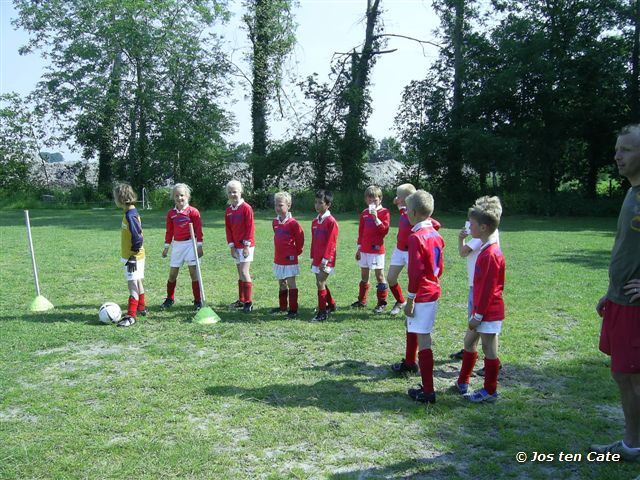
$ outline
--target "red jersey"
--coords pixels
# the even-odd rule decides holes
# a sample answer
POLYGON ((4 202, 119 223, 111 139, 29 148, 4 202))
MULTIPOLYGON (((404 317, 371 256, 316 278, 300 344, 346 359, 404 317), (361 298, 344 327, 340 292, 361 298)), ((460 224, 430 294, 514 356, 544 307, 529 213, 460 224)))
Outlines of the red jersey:
MULTIPOLYGON (((407 207, 399 207, 399 215, 400 213, 398 228, 396 248, 401 251, 405 252, 408 251, 408 238, 411 232, 412 227, 408 218, 406 211, 407 211, 407 207)), ((437 231, 440 229, 441 225, 438 221, 433 218, 430 218, 433 228, 437 231)))
POLYGON ((225 213, 225 221, 226 237, 230 247, 232 243, 235 248, 243 248, 246 246, 255 246, 255 231, 253 211, 250 205, 243 200, 237 207, 228 206, 225 213))
POLYGON ((193 223, 194 232, 197 241, 200 245, 203 241, 202 226, 200 212, 194 207, 188 205, 184 210, 179 211, 175 208, 169 210, 166 217, 165 247, 168 247, 172 240, 183 241, 190 239, 190 234, 189 223, 193 223))
POLYGON ((375 216, 370 213, 368 208, 361 212, 360 217, 357 242, 361 252, 371 254, 385 254, 384 242, 384 238, 387 234, 389 230, 390 218, 390 214, 388 209, 382 207, 377 210, 377 222, 375 216))
POLYGON ((294 265, 298 264, 298 256, 302 253, 304 244, 304 233, 299 223, 292 216, 288 215, 282 222, 277 216, 273 221, 272 226, 274 233, 274 263, 278 265, 294 265))
POLYGON ((426 220, 415 225, 408 239, 408 274, 409 280, 408 291, 410 297, 415 295, 415 303, 433 302, 438 299, 441 291, 439 282, 439 278, 442 274, 443 268, 443 257, 444 241, 440 235, 434 228, 431 220, 426 220))
POLYGON ((323 260, 327 260, 326 266, 335 267, 338 232, 338 224, 334 217, 333 218, 328 210, 319 221, 317 215, 312 222, 312 240, 310 254, 312 261, 312 266, 319 267, 323 260))
POLYGON ((504 306, 503 295, 505 275, 505 263, 504 258, 498 243, 492 243, 483 247, 476 260, 474 277, 473 282, 473 304, 472 315, 476 315, 476 318, 484 322, 504 320, 504 306))

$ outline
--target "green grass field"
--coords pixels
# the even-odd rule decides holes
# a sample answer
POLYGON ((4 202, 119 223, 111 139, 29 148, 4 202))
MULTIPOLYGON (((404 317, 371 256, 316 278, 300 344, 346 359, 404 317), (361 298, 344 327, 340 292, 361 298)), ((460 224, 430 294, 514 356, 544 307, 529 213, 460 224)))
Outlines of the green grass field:
MULTIPOLYGON (((255 311, 248 316, 224 307, 236 299, 237 276, 226 246, 222 211, 203 211, 205 242, 203 273, 208 301, 224 320, 210 327, 191 324, 191 290, 187 269, 180 273, 174 309, 161 313, 158 308, 164 297, 169 260, 160 257, 164 238, 164 211, 142 211, 147 259, 145 286, 150 314, 128 330, 98 323, 97 308, 107 300, 126 306, 127 290, 119 262, 120 211, 114 209, 87 211, 30 211, 42 292, 57 308, 42 314, 29 313, 28 306, 35 294, 22 211, 0 211, 2 292, 0 304, 0 479, 108 479, 399 478, 630 479, 640 473, 637 464, 587 462, 585 456, 590 442, 609 442, 622 437, 623 418, 615 385, 609 375, 608 358, 597 351, 599 323, 593 307, 606 288, 608 262, 616 219, 504 217, 500 237, 507 264, 506 319, 501 340, 500 400, 494 405, 469 405, 450 390, 460 365, 447 357, 460 348, 466 324, 466 266, 457 253, 456 237, 465 215, 438 215, 447 247, 434 345, 437 403, 428 407, 410 401, 405 390, 419 382, 419 377, 395 378, 387 367, 404 355, 404 319, 350 310, 347 306, 356 299, 359 271, 353 258, 358 215, 338 215, 340 230, 337 271, 329 283, 340 308, 325 324, 309 323, 316 301, 314 278, 309 269, 307 245, 299 279, 301 316, 293 321, 268 316, 268 309, 277 305, 277 283, 272 277, 272 212, 256 212, 257 258, 253 265, 255 311), (555 454, 555 462, 516 462, 517 452, 555 454), (559 462, 559 452, 584 454, 580 462, 559 462)), ((311 213, 298 216, 309 238, 311 213)), ((472 379, 472 387, 482 386, 480 377, 472 379)), ((396 239, 393 227, 388 246, 396 239)))

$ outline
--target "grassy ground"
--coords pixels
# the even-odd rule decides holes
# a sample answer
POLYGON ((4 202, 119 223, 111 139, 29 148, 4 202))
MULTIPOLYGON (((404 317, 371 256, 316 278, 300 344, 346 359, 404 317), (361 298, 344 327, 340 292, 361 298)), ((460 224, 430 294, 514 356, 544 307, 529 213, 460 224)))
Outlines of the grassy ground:
MULTIPOLYGON (((340 309, 326 324, 309 323, 316 302, 313 277, 305 257, 300 283, 301 320, 290 321, 269 316, 266 311, 277 304, 277 284, 271 274, 272 247, 271 212, 256 212, 257 260, 252 267, 256 310, 250 316, 223 307, 236 299, 236 273, 227 251, 221 210, 204 212, 205 250, 203 268, 207 297, 224 322, 209 327, 191 324, 191 291, 186 270, 179 277, 175 308, 165 313, 157 309, 164 296, 169 261, 160 257, 164 236, 164 212, 142 211, 147 255, 146 282, 149 315, 127 330, 97 323, 97 307, 106 300, 126 305, 126 287, 118 260, 120 212, 115 209, 90 211, 31 211, 33 235, 43 293, 57 308, 44 314, 31 314, 26 307, 35 295, 22 212, 0 211, 2 292, 0 305, 0 478, 203 478, 227 479, 250 478, 402 478, 629 479, 638 474, 638 465, 586 462, 586 449, 591 441, 606 442, 621 438, 623 419, 615 386, 609 376, 608 359, 597 351, 599 323, 593 307, 606 287, 606 270, 616 219, 504 217, 501 238, 507 263, 506 320, 501 341, 500 401, 493 405, 468 405, 449 389, 460 367, 447 356, 460 348, 465 326, 467 268, 456 252, 456 235, 465 218, 461 215, 439 215, 447 248, 441 302, 434 339, 437 404, 427 407, 413 403, 406 395, 407 388, 420 382, 417 377, 395 378, 387 367, 404 355, 403 319, 351 311, 346 306, 356 299, 359 270, 353 258, 358 216, 339 215, 340 230, 337 273, 329 280, 340 309), (581 462, 560 462, 559 452, 584 454, 581 462), (553 462, 531 462, 535 452, 556 455, 553 462), (516 453, 525 452, 530 460, 520 465, 516 453)), ((309 235, 311 214, 298 216, 309 235)))

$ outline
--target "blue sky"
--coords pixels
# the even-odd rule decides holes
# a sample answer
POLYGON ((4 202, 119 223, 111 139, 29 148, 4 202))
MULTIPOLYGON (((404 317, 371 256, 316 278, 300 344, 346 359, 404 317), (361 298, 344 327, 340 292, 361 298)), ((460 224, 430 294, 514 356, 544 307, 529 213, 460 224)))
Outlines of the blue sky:
MULTIPOLYGON (((333 53, 349 51, 360 44, 364 38, 366 0, 301 0, 295 14, 298 25, 296 48, 288 67, 290 73, 302 79, 314 72, 319 74, 321 80, 325 80, 333 53)), ((382 55, 374 67, 372 78, 373 113, 367 127, 368 132, 378 139, 394 134, 393 119, 400 101, 403 87, 411 81, 424 78, 426 71, 437 55, 437 49, 427 45, 422 47, 415 42, 395 38, 389 40, 388 49, 397 48, 396 52, 382 55)), ((37 52, 26 56, 18 55, 17 49, 26 42, 27 36, 25 32, 14 30, 9 21, 16 16, 10 0, 0 0, 0 93, 14 91, 25 95, 35 86, 46 65, 37 52)), ((382 0, 386 33, 392 33, 433 41, 433 31, 439 22, 432 9, 430 0, 382 0)), ((233 97, 226 106, 235 114, 238 125, 237 131, 228 138, 232 141, 250 143, 251 139, 249 102, 246 98, 249 92, 248 86, 238 82, 233 97)), ((241 1, 229 1, 234 14, 230 23, 223 28, 227 52, 234 51, 234 60, 241 63, 242 51, 248 48, 245 31, 240 28, 241 1)), ((288 121, 274 120, 271 126, 271 137, 277 139, 286 136, 288 121)), ((68 148, 59 148, 68 160, 80 157, 68 148)), ((291 86, 286 89, 295 97, 297 89, 291 86)))

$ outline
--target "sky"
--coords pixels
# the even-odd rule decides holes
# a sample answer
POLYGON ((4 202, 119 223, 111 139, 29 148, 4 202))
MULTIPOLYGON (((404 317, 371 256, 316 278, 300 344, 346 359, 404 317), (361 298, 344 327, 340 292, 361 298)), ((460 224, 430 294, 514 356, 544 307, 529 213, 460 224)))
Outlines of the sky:
MULTIPOLYGON (((297 43, 286 72, 300 80, 315 72, 319 74, 320 81, 327 81, 331 58, 335 52, 347 52, 357 47, 364 41, 366 0, 300 0, 294 14, 298 26, 296 31, 297 43)), ((378 139, 395 135, 393 121, 400 102, 403 89, 411 80, 422 80, 438 53, 436 47, 398 38, 390 38, 386 49, 398 49, 392 53, 381 55, 373 68, 371 92, 373 111, 367 126, 368 133, 378 139)), ((26 43, 28 36, 25 31, 16 31, 10 22, 17 15, 10 0, 0 0, 0 93, 14 92, 25 95, 32 91, 47 65, 36 52, 23 57, 18 54, 18 48, 26 43)), ((431 0, 381 0, 385 33, 399 34, 428 41, 435 41, 433 31, 439 23, 431 7, 431 0)), ((239 81, 236 85, 232 96, 226 100, 225 107, 233 112, 238 123, 236 132, 227 137, 228 141, 251 143, 249 86, 239 81)), ((225 37, 225 49, 237 64, 242 65, 242 57, 250 45, 241 26, 241 0, 229 1, 233 15, 231 21, 219 31, 225 37)), ((274 139, 286 138, 289 121, 272 118, 270 124, 270 137, 274 139)), ((285 89, 301 113, 299 102, 302 97, 297 87, 285 84, 285 89)), ((58 148, 67 160, 78 160, 81 156, 70 146, 58 148)), ((245 64, 243 70, 250 71, 245 64)))

